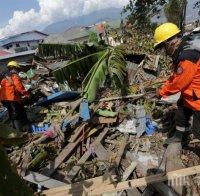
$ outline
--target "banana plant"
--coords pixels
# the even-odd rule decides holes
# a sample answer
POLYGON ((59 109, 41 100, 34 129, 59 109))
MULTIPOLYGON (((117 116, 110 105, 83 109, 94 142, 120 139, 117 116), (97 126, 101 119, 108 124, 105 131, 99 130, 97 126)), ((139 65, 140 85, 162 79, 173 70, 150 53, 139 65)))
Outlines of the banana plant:
POLYGON ((102 51, 88 55, 71 62, 56 70, 53 73, 58 83, 64 83, 66 80, 70 85, 70 81, 74 79, 81 78, 81 75, 85 75, 81 83, 82 93, 83 97, 88 99, 89 103, 95 100, 97 91, 101 85, 102 85, 108 75, 114 83, 119 87, 123 86, 124 79, 126 75, 126 63, 124 58, 122 49, 118 47, 110 47, 108 46, 102 51))
POLYGON ((92 43, 88 44, 78 44, 80 43, 72 44, 55 44, 43 43, 38 45, 38 55, 43 58, 47 57, 51 59, 76 59, 90 54, 96 52, 103 50, 104 49, 100 46, 96 45, 92 43))

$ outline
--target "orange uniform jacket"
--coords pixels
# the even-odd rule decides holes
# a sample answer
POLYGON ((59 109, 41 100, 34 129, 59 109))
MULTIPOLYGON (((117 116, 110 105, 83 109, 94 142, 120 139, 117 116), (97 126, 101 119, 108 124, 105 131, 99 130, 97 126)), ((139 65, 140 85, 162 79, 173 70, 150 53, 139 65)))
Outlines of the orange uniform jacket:
POLYGON ((184 60, 183 58, 178 64, 177 71, 173 73, 173 74, 166 82, 160 91, 160 95, 164 97, 181 92, 181 93, 183 100, 185 106, 196 111, 200 111, 200 62, 199 58, 196 62, 193 62, 189 60, 184 60))
POLYGON ((13 74, 8 78, 10 78, 9 80, 6 76, 4 79, 3 78, 1 82, 0 97, 1 101, 15 101, 19 102, 22 95, 27 96, 28 96, 28 92, 25 89, 18 75, 17 74, 13 74))

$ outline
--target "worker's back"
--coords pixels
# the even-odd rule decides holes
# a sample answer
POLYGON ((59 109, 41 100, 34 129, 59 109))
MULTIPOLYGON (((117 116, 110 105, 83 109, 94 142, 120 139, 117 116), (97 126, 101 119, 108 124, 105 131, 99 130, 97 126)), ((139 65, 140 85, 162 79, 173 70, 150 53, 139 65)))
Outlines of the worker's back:
POLYGON ((20 101, 20 97, 25 91, 24 87, 17 73, 8 72, 6 73, 5 73, 1 81, 1 85, 0 94, 1 101, 15 101, 19 102, 20 101))

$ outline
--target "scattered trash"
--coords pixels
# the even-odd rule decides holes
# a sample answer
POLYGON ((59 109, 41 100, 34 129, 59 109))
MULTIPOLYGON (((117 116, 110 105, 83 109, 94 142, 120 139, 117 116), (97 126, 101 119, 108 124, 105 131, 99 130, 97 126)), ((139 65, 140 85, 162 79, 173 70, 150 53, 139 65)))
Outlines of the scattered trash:
POLYGON ((157 130, 158 126, 157 128, 157 123, 155 122, 151 122, 153 121, 149 118, 146 118, 146 131, 147 135, 152 136, 150 135, 154 135, 152 134, 157 130))
MULTIPOLYGON (((93 188, 107 186, 132 180, 149 175, 149 170, 163 170, 166 165, 166 154, 163 145, 168 132, 173 130, 174 110, 177 108, 172 105, 180 98, 180 93, 160 100, 156 99, 156 91, 164 82, 169 74, 167 70, 161 71, 160 67, 164 62, 162 55, 133 54, 127 53, 124 57, 124 67, 119 65, 121 72, 115 67, 123 60, 115 58, 119 60, 115 66, 111 67, 114 71, 107 69, 107 62, 112 63, 117 52, 113 49, 91 44, 62 44, 54 45, 42 43, 39 47, 39 52, 30 67, 20 74, 26 88, 31 94, 28 102, 24 103, 31 128, 31 133, 16 132, 12 127, 8 117, 8 111, 1 105, 0 110, 0 142, 7 150, 10 161, 18 169, 19 175, 29 182, 30 187, 33 187, 35 192, 43 192, 44 188, 53 188, 65 186, 65 194, 77 194, 84 189, 79 184, 83 184, 90 191, 90 183, 93 188), (116 75, 122 82, 121 90, 113 80, 116 75), (102 54, 109 58, 100 62, 99 58, 102 54), (83 57, 89 54, 89 59, 83 57), (66 182, 73 185, 66 186, 66 182), (111 77, 107 78, 108 71, 111 77), (127 70, 127 79, 125 76, 127 70)), ((186 150, 184 156, 176 156, 181 157, 184 164, 192 166, 200 162, 199 158, 192 154, 190 150, 186 150)), ((132 189, 126 191, 120 190, 117 194, 122 195, 138 195, 138 189, 132 189)), ((144 189, 146 183, 139 192, 147 195, 144 189)), ((189 145, 197 146, 199 142, 194 142, 189 145)), ((172 160, 168 155, 170 166, 172 160)), ((130 45, 126 47, 136 47, 130 45)), ((116 195, 115 192, 110 194, 116 195)))
POLYGON ((118 126, 117 129, 118 130, 122 133, 128 133, 135 134, 137 133, 136 126, 136 119, 132 119, 134 120, 129 120, 125 121, 118 126))
POLYGON ((33 124, 31 127, 32 127, 32 132, 35 134, 39 133, 43 133, 43 132, 47 131, 50 126, 50 124, 48 123, 44 123, 43 126, 38 126, 33 124))

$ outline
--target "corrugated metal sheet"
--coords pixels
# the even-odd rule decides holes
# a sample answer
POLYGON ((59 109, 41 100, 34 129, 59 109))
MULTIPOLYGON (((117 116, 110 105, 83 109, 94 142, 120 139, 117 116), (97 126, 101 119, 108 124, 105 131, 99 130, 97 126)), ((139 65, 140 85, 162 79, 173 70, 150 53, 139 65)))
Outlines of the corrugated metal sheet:
POLYGON ((7 51, 3 50, 0 50, 0 57, 3 56, 10 55, 11 53, 7 51))
POLYGON ((0 40, 0 46, 2 46, 6 45, 10 43, 21 42, 28 41, 39 40, 43 40, 46 36, 47 38, 47 35, 41 32, 37 31, 29 31, 31 32, 27 32, 12 36, 9 37, 4 39, 0 40))
POLYGON ((21 56, 32 55, 30 54, 35 54, 36 50, 31 50, 27 51, 18 53, 14 53, 3 56, 0 56, 0 60, 5 60, 6 59, 13 58, 21 56))

